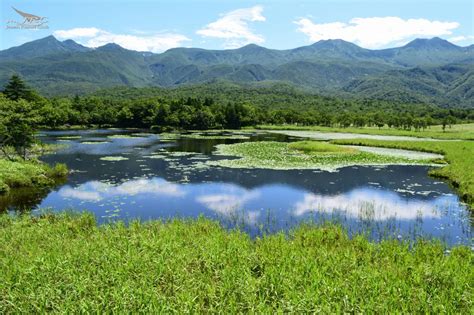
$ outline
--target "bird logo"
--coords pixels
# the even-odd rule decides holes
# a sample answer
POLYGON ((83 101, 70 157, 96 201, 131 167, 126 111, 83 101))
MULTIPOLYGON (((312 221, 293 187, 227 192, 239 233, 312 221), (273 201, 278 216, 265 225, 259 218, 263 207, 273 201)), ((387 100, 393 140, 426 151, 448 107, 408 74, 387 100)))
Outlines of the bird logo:
POLYGON ((45 17, 39 16, 22 11, 14 7, 11 8, 17 13, 24 18, 23 22, 14 21, 10 20, 7 24, 7 28, 28 29, 33 29, 48 28, 46 24, 47 22, 47 18, 45 17))
POLYGON ((41 21, 47 18, 43 17, 42 17, 27 13, 19 10, 13 7, 12 7, 14 11, 15 11, 25 19, 25 23, 26 22, 30 23, 37 22, 41 21))

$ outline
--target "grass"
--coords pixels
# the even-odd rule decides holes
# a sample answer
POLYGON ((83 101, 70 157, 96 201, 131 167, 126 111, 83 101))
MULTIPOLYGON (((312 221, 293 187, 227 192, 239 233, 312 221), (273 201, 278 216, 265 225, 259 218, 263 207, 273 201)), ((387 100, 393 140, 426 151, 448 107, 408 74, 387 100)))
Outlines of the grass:
POLYGON ((34 160, 30 161, 24 161, 20 160, 16 161, 12 161, 0 158, 0 194, 8 193, 13 188, 33 187, 31 188, 48 186, 53 184, 57 178, 65 177, 68 171, 66 166, 63 164, 57 164, 53 167, 48 166, 48 165, 34 160))
POLYGON ((344 147, 332 144, 326 142, 316 141, 298 141, 300 142, 289 143, 288 148, 300 151, 304 153, 316 153, 320 154, 325 153, 356 153, 354 149, 344 147))
POLYGON ((312 126, 280 125, 262 125, 258 126, 258 129, 271 130, 303 130, 327 132, 339 132, 363 134, 378 135, 404 136, 419 137, 426 137, 440 139, 453 139, 474 140, 474 123, 469 124, 462 124, 452 125, 451 129, 447 126, 445 131, 442 130, 442 126, 438 125, 436 126, 432 126, 428 129, 419 131, 411 130, 405 130, 385 127, 381 128, 373 127, 368 127, 358 128, 354 127, 344 128, 334 127, 312 126))
POLYGON ((442 168, 433 169, 429 174, 442 178, 448 179, 457 190, 462 199, 469 204, 471 208, 474 208, 474 142, 470 141, 418 141, 414 142, 406 141, 391 141, 379 140, 357 139, 351 140, 336 140, 331 142, 338 144, 346 144, 383 147, 414 150, 437 153, 443 154, 446 160, 449 164, 442 168))
POLYGON ((131 223, 128 228, 122 223, 97 226, 91 214, 73 215, 62 214, 37 217, 15 217, 4 215, 0 217, 0 313, 33 313, 56 312, 66 313, 111 312, 181 313, 198 312, 229 313, 318 312, 331 313, 354 312, 383 313, 468 313, 472 312, 473 253, 468 247, 454 247, 448 252, 442 244, 432 241, 420 241, 411 247, 406 243, 391 239, 374 244, 362 236, 350 237, 339 227, 327 224, 321 226, 303 225, 286 235, 280 233, 253 240, 246 234, 236 230, 226 231, 218 223, 202 218, 194 221, 176 220, 165 222, 131 223))
POLYGON ((206 164, 211 165, 235 168, 263 168, 284 170, 287 169, 309 169, 334 170, 338 168, 355 165, 364 165, 415 164, 428 164, 431 162, 426 160, 421 160, 363 152, 348 148, 344 148, 331 144, 306 141, 291 143, 264 141, 258 142, 248 142, 226 145, 222 144, 217 146, 216 154, 223 155, 240 157, 240 159, 225 159, 210 161, 206 164))

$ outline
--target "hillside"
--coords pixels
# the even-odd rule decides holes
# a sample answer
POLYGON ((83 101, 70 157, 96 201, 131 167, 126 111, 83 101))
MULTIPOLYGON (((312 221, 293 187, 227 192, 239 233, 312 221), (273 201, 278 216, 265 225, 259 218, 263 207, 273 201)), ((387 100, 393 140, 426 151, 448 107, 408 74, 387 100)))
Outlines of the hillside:
POLYGON ((195 48, 174 48, 160 54, 127 50, 115 44, 109 44, 93 49, 85 47, 70 40, 61 42, 51 36, 0 52, 0 84, 4 84, 12 73, 18 73, 36 88, 47 95, 80 94, 116 86, 139 87, 150 87, 154 86, 169 87, 218 81, 224 81, 238 84, 287 83, 311 92, 329 95, 333 94, 419 103, 433 103, 444 106, 473 107, 473 78, 474 50, 472 46, 460 47, 440 38, 416 39, 402 47, 379 50, 370 50, 342 40, 323 40, 310 45, 287 50, 269 49, 253 44, 236 49, 222 50, 210 50, 195 48))

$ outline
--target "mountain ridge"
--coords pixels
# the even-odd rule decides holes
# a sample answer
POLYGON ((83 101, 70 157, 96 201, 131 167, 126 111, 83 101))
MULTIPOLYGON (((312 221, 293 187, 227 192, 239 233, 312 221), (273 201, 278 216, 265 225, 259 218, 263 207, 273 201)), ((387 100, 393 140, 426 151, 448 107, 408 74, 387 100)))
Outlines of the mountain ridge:
POLYGON ((378 50, 366 49, 340 39, 319 41, 310 45, 284 50, 269 49, 255 44, 250 44, 236 49, 218 50, 209 50, 201 48, 173 48, 159 54, 129 50, 113 43, 94 48, 85 47, 71 40, 59 41, 53 35, 18 46, 0 51, 0 84, 5 82, 12 73, 18 73, 34 86, 49 95, 91 92, 101 88, 120 86, 140 87, 149 86, 177 86, 185 84, 197 84, 219 80, 241 84, 265 82, 286 82, 305 89, 324 94, 338 93, 386 99, 397 98, 398 88, 402 99, 433 103, 448 106, 454 102, 464 106, 473 106, 470 85, 472 81, 469 74, 474 64, 474 46, 461 47, 439 38, 415 39, 403 46, 378 50), (449 65, 454 65, 464 70, 449 72, 449 65), (459 85, 449 84, 445 80, 451 80, 459 85))

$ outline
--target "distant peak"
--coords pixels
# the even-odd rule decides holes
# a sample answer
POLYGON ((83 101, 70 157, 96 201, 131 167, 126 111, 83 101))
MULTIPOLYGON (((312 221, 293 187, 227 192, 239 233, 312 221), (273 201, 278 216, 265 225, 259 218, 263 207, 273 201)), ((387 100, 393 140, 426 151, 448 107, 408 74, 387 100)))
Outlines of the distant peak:
POLYGON ((38 42, 59 42, 53 35, 49 35, 49 36, 36 40, 38 42))
POLYGON ((457 48, 459 47, 455 45, 446 40, 442 39, 438 37, 434 37, 429 39, 423 38, 418 38, 413 40, 404 46, 405 47, 418 48, 416 49, 423 48, 457 48))
POLYGON ((119 45, 115 43, 108 43, 104 45, 97 48, 97 50, 110 51, 125 50, 124 48, 119 45))
POLYGON ((357 45, 347 41, 340 39, 328 39, 326 40, 321 40, 311 45, 311 46, 316 47, 359 47, 357 45))
POLYGON ((250 43, 252 44, 248 44, 237 49, 238 50, 250 51, 251 50, 262 50, 267 49, 263 47, 256 44, 250 43))

